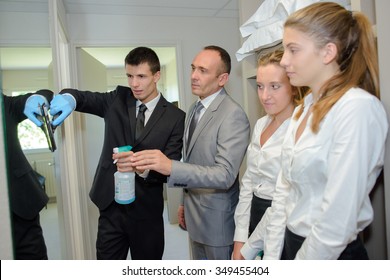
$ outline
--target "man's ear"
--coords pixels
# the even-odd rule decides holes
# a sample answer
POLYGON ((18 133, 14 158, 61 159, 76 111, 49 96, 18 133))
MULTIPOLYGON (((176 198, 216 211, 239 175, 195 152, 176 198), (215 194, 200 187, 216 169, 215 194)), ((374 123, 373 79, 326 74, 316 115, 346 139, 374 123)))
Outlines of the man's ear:
POLYGON ((321 52, 323 56, 323 63, 327 65, 328 64, 336 60, 338 52, 337 46, 333 43, 327 43, 321 51, 321 52))
POLYGON ((229 78, 229 74, 227 73, 223 73, 219 75, 218 78, 219 86, 223 86, 222 87, 227 83, 229 78))
POLYGON ((153 75, 154 77, 154 81, 156 84, 159 80, 161 75, 160 71, 158 71, 153 75))

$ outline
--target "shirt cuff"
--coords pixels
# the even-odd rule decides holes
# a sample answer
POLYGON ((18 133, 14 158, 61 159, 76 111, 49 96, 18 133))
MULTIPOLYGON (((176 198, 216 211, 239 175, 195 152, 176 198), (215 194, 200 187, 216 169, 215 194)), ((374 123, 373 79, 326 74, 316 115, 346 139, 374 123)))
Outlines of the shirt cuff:
POLYGON ((150 170, 148 169, 143 172, 142 173, 138 172, 137 173, 141 178, 146 179, 149 174, 150 170))
POLYGON ((248 230, 237 228, 239 227, 236 227, 234 235, 234 241, 243 242, 245 243, 248 239, 248 230))
MULTIPOLYGON (((240 251, 243 257, 247 260, 254 260, 258 254, 262 249, 258 248, 251 248, 251 247, 247 241, 243 246, 240 251)), ((263 246, 263 242, 259 241, 258 244, 259 246, 261 242, 261 247, 265 247, 263 246)))

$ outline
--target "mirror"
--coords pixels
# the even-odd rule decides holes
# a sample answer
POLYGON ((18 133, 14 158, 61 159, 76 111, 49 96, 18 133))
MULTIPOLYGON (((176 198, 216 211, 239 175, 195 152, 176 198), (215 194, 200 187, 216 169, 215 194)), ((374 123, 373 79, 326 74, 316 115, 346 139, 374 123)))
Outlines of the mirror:
MULTIPOLYGON (((17 124, 18 136, 18 140, 25 156, 28 162, 36 174, 41 187, 48 197, 49 201, 45 207, 40 211, 40 221, 47 250, 48 259, 61 259, 61 251, 59 239, 58 214, 56 205, 57 199, 57 182, 54 169, 55 165, 54 154, 49 150, 45 135, 42 130, 29 120, 27 119, 17 124)), ((16 100, 17 96, 43 89, 48 89, 53 90, 52 73, 51 60, 52 62, 51 47, 0 47, 0 72, 2 83, 2 91, 4 95, 9 96, 8 100, 16 100)), ((6 142, 10 159, 13 154, 12 147, 16 148, 19 146, 6 142)), ((11 174, 15 174, 15 166, 21 169, 25 159, 20 159, 20 165, 12 164, 11 174)), ((9 178, 9 188, 12 188, 17 183, 9 178)), ((11 164, 8 161, 7 168, 11 168, 11 164)), ((8 142, 16 140, 8 138, 8 142)), ((8 128, 11 128, 11 123, 8 123, 8 128)), ((4 135, 6 140, 8 135, 4 135)), ((14 239, 14 243, 19 242, 14 239)), ((14 221, 17 219, 13 216, 14 221)))
MULTIPOLYGON (((24 2, 22 6, 14 1, 1 1, 0 16, 0 25, 8 27, 0 29, 0 67, 2 83, 2 90, 4 94, 12 96, 29 92, 34 92, 40 89, 46 89, 53 90, 52 50, 50 46, 49 26, 48 22, 49 16, 49 1, 45 0, 24 2)), ((21 155, 25 154, 27 163, 36 171, 43 176, 40 181, 44 182, 44 190, 49 198, 49 203, 40 212, 40 218, 49 259, 61 259, 62 253, 58 227, 58 212, 56 206, 58 187, 56 183, 58 178, 54 176, 53 168, 58 168, 53 158, 54 154, 50 152, 40 129, 32 126, 29 121, 25 121, 18 128, 23 148, 21 155)), ((43 188, 43 184, 37 184, 43 188)), ((11 163, 7 162, 8 168, 11 163)))

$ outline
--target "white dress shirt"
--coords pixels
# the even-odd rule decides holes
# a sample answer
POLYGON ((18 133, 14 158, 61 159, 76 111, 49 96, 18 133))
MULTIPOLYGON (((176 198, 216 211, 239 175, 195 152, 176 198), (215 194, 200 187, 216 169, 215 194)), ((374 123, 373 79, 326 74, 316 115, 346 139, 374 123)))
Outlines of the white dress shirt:
MULTIPOLYGON (((158 102, 161 96, 161 93, 158 93, 158 94, 155 98, 144 104, 146 107, 144 114, 145 115, 144 126, 146 126, 146 125, 158 102)), ((136 116, 138 116, 139 107, 142 103, 141 101, 137 100, 136 103, 136 116)))
POLYGON ((296 255, 296 259, 337 259, 341 253, 350 242, 354 241, 359 233, 373 221, 373 211, 369 196, 383 165, 385 144, 388 128, 386 113, 380 101, 372 95, 359 88, 352 88, 334 105, 321 122, 319 131, 316 135, 310 128, 312 117, 310 115, 305 129, 295 144, 295 137, 297 129, 313 101, 312 95, 308 95, 305 99, 303 113, 298 120, 291 120, 282 149, 282 170, 279 174, 272 206, 269 210, 270 214, 264 241, 264 259, 279 259, 281 254, 286 226, 294 233, 306 238, 302 246, 296 255))
POLYGON ((260 137, 263 132, 271 122, 273 118, 267 115, 257 121, 252 134, 252 139, 247 149, 247 167, 242 179, 240 187, 240 191, 239 202, 235 211, 235 230, 234 241, 246 242, 248 238, 251 205, 253 194, 261 199, 272 200, 278 174, 281 168, 281 159, 280 161, 282 143, 290 121, 290 118, 284 121, 268 140, 261 147, 260 142, 260 137))

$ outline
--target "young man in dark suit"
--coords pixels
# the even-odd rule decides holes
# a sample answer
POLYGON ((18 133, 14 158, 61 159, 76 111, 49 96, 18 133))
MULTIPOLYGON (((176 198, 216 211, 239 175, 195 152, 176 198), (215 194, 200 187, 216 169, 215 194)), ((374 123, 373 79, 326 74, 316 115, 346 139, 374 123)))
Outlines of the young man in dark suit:
POLYGON ((30 93, 14 97, 2 95, 4 102, 7 154, 7 165, 11 214, 12 234, 14 249, 14 259, 21 260, 48 259, 46 246, 41 226, 39 213, 47 203, 49 199, 42 187, 35 173, 24 154, 19 141, 18 134, 18 124, 29 117, 37 126, 41 126, 42 122, 35 116, 41 114, 37 107, 45 102, 48 107, 54 93, 48 90, 40 90, 34 93, 30 93))
POLYGON ((181 160, 182 140, 184 128, 185 113, 166 100, 157 89, 157 83, 160 77, 160 62, 155 52, 149 48, 139 47, 130 52, 125 59, 125 68, 128 79, 129 87, 119 86, 111 92, 103 93, 65 89, 53 99, 50 110, 53 115, 60 113, 59 117, 54 121, 53 125, 60 124, 73 110, 96 115, 104 118, 105 124, 104 142, 101 155, 90 194, 91 199, 99 209, 100 213, 96 246, 97 250, 97 259, 126 259, 130 247, 131 259, 162 259, 164 247, 163 205, 163 184, 166 180, 166 176, 154 171, 148 171, 136 174, 135 183, 135 201, 130 204, 119 204, 114 201, 114 174, 118 169, 113 163, 113 156, 119 166, 134 152, 146 149, 158 149, 170 159, 181 160), (146 105, 144 129, 136 139, 136 120, 141 104, 146 105), (113 148, 128 145, 133 147, 131 152, 125 152, 113 155, 113 148))
POLYGON ((169 159, 158 150, 136 152, 130 160, 136 168, 155 170, 169 176, 168 186, 183 188, 183 202, 178 211, 180 225, 188 230, 191 248, 192 258, 197 260, 206 259, 231 259, 231 254, 233 250, 233 239, 235 227, 234 220, 234 213, 239 197, 239 170, 249 142, 250 128, 248 119, 243 109, 226 92, 224 86, 228 82, 231 65, 230 55, 222 48, 218 46, 207 46, 196 55, 192 63, 191 83, 192 93, 199 98, 191 107, 186 123, 183 162, 169 159))

